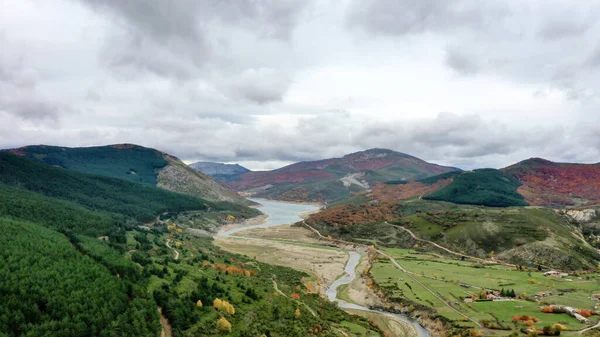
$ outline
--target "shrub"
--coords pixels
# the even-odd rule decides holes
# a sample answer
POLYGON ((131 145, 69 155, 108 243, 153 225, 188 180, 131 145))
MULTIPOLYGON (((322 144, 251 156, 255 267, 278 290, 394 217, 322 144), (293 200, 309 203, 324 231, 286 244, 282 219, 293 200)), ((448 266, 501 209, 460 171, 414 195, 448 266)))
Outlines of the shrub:
POLYGON ((555 307, 551 306, 545 306, 541 308, 541 311, 544 313, 554 313, 555 307))
POLYGON ((231 332, 232 326, 231 324, 226 318, 222 317, 217 321, 217 328, 220 332, 224 333, 228 333, 231 332))

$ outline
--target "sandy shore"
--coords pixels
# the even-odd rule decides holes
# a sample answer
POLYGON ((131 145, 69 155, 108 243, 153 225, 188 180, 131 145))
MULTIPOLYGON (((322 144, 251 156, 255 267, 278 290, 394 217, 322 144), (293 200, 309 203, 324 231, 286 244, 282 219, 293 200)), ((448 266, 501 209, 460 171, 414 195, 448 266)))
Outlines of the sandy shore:
POLYGON ((261 262, 288 267, 306 272, 317 279, 315 286, 319 292, 323 293, 328 286, 342 274, 348 257, 347 253, 339 250, 314 247, 298 244, 292 244, 274 241, 243 239, 237 238, 233 239, 221 238, 215 239, 215 245, 227 251, 240 254, 244 254, 254 258, 261 262))
POLYGON ((321 209, 319 209, 317 210, 311 211, 302 213, 298 215, 301 218, 305 220, 310 216, 310 215, 315 214, 321 211, 321 209))
POLYGON ((313 233, 304 227, 294 227, 290 224, 287 225, 282 225, 274 227, 264 228, 256 228, 250 229, 236 233, 239 236, 271 240, 281 240, 299 242, 308 243, 318 245, 323 243, 313 238, 313 233))
POLYGON ((261 215, 248 219, 241 223, 232 224, 228 224, 223 226, 221 226, 219 230, 215 236, 217 237, 221 235, 221 234, 230 230, 233 229, 246 227, 259 225, 264 224, 266 220, 269 216, 266 214, 261 214, 261 215))

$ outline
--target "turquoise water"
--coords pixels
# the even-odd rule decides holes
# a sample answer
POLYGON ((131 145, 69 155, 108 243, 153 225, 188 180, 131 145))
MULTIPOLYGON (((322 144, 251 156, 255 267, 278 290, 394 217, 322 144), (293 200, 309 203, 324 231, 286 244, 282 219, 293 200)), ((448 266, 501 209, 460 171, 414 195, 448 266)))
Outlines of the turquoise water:
POLYGON ((224 237, 229 237, 233 234, 242 231, 255 228, 264 228, 287 224, 292 224, 302 220, 302 219, 299 215, 303 213, 314 211, 320 208, 316 206, 307 204, 298 204, 285 202, 281 202, 263 199, 249 199, 262 205, 259 210, 269 216, 264 223, 259 225, 248 226, 232 229, 219 234, 224 237))

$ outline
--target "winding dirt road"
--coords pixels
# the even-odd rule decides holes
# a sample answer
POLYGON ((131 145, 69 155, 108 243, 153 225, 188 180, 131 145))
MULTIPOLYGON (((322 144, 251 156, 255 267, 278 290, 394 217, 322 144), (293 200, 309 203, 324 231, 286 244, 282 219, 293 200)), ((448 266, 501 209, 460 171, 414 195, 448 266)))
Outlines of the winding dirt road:
MULTIPOLYGON (((414 239, 420 242, 424 242, 425 243, 430 244, 440 249, 445 251, 450 254, 461 257, 464 257, 476 261, 483 263, 490 264, 497 264, 506 266, 510 267, 514 267, 516 265, 500 261, 484 259, 476 257, 463 254, 459 252, 453 251, 434 242, 417 237, 412 231, 402 226, 391 225, 406 232, 414 239)), ((386 221, 385 223, 389 225, 386 221)))
POLYGON ((179 259, 180 254, 177 250, 170 246, 170 242, 172 241, 171 239, 167 239, 166 244, 167 247, 174 251, 174 259, 177 260, 179 259))

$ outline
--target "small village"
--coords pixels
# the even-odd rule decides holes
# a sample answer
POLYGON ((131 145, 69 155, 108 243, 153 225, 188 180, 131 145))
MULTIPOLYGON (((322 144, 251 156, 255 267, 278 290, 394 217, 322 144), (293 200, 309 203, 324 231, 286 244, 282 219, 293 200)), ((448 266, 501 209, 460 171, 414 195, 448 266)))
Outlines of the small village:
MULTIPOLYGON (((549 302, 550 298, 560 295, 552 291, 542 291, 538 292, 532 297, 516 295, 514 289, 504 290, 483 290, 477 295, 463 297, 464 303, 470 306, 474 303, 483 302, 494 302, 513 301, 517 304, 524 301, 532 301, 540 304, 549 302)), ((591 324, 589 317, 600 314, 596 310, 598 306, 596 304, 593 309, 583 309, 565 305, 549 304, 539 306, 539 311, 544 314, 565 314, 574 318, 582 324, 591 324)), ((520 322, 530 327, 524 327, 522 331, 528 333, 534 332, 544 335, 559 335, 560 333, 553 331, 567 330, 567 328, 560 324, 556 324, 552 326, 551 332, 545 331, 539 331, 533 328, 534 323, 540 321, 535 317, 527 315, 518 316, 513 316, 513 322, 520 322)), ((567 278, 570 274, 551 270, 543 273, 544 276, 550 278, 558 278, 568 282, 573 280, 567 278)), ((600 302, 600 293, 589 296, 592 301, 600 302)), ((520 305, 515 305, 516 309, 524 307, 520 305)), ((460 285, 464 287, 468 286, 464 284, 460 285)))

